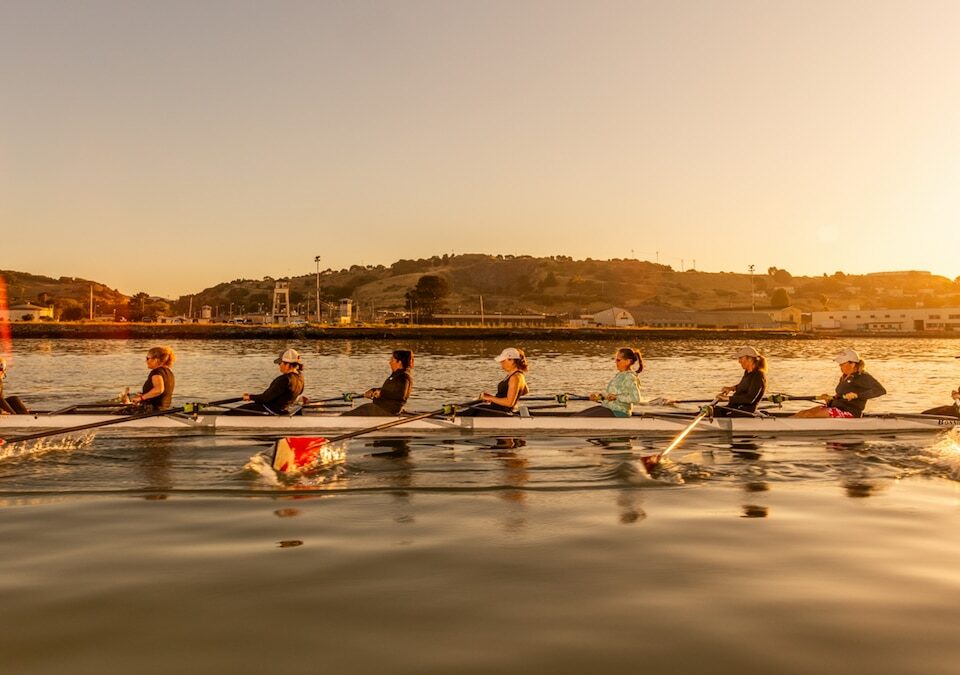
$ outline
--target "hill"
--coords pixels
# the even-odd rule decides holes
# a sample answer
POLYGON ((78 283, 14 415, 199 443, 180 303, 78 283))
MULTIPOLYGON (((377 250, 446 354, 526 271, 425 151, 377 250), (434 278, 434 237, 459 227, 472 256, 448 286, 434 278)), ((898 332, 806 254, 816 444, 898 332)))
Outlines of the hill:
MULTIPOLYGON (((566 256, 543 257, 464 254, 398 261, 389 266, 353 266, 339 270, 327 269, 320 273, 321 298, 329 312, 341 298, 352 298, 360 319, 369 322, 389 311, 400 312, 410 307, 406 296, 424 274, 443 278, 450 292, 442 302, 443 308, 456 313, 479 313, 481 295, 485 312, 575 315, 597 312, 610 306, 660 308, 667 310, 759 309, 790 304, 806 311, 854 308, 960 306, 960 282, 918 271, 848 275, 841 272, 815 277, 794 276, 776 266, 755 274, 726 272, 676 271, 668 266, 634 259, 576 260, 566 256)), ((113 311, 128 318, 166 314, 183 314, 209 304, 217 315, 269 312, 276 280, 289 281, 292 305, 299 313, 314 316, 317 278, 314 272, 290 278, 234 279, 167 303, 140 293, 130 298, 98 282, 66 277, 55 279, 18 272, 0 271, 0 277, 6 281, 9 304, 25 301, 53 303, 58 312, 71 307, 80 308, 86 317, 91 285, 101 314, 113 311)))
MULTIPOLYGON (((631 259, 577 260, 564 256, 539 257, 467 254, 398 261, 389 266, 354 266, 339 270, 327 269, 320 273, 321 301, 333 306, 342 298, 352 298, 362 320, 373 320, 386 310, 403 311, 409 307, 406 295, 424 274, 444 278, 450 291, 442 303, 445 310, 460 313, 479 313, 481 296, 485 312, 572 314, 594 313, 611 306, 660 308, 673 310, 757 309, 790 304, 806 311, 857 307, 867 309, 875 307, 960 306, 960 282, 918 271, 849 275, 840 272, 816 277, 793 276, 786 270, 771 267, 764 273, 703 272, 692 270, 678 272, 665 265, 631 259)), ((232 302, 234 312, 268 309, 275 281, 270 276, 259 281, 240 279, 203 290, 193 297, 193 307, 206 303, 224 313, 232 302)), ((291 304, 301 312, 315 312, 316 274, 281 279, 290 282, 291 304)), ((186 297, 176 303, 177 310, 186 311, 186 297)))
POLYGON ((98 282, 74 277, 61 277, 57 279, 49 277, 14 271, 0 270, 0 285, 5 286, 8 305, 30 303, 42 306, 54 306, 57 318, 65 311, 85 317, 89 314, 89 305, 92 291, 95 313, 111 311, 115 307, 125 305, 130 299, 118 291, 98 282))

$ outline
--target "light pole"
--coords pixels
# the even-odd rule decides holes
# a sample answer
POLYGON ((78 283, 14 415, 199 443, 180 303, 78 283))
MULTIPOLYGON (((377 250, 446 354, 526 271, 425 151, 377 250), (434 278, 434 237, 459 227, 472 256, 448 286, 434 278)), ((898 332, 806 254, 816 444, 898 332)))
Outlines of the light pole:
POLYGON ((747 267, 750 273, 751 289, 751 309, 752 313, 755 313, 755 300, 754 283, 754 279, 755 265, 751 264, 747 267))
POLYGON ((316 296, 317 318, 317 323, 321 323, 321 319, 320 288, 320 274, 319 265, 322 257, 318 255, 313 259, 316 264, 316 296))

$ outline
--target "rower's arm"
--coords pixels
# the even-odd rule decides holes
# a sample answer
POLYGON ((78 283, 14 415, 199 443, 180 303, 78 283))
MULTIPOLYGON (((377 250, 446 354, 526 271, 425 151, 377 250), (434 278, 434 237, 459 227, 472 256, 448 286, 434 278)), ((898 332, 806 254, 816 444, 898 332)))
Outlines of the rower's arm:
POLYGON ((274 379, 266 390, 260 394, 253 394, 249 396, 249 400, 262 404, 272 402, 283 396, 289 391, 289 387, 286 378, 281 376, 274 379))
POLYGON ((491 395, 484 395, 485 401, 509 408, 513 408, 516 404, 522 388, 525 389, 522 375, 511 377, 508 383, 508 388, 506 396, 502 397, 498 397, 491 395))
POLYGON ((151 375, 152 388, 146 392, 137 396, 137 402, 141 403, 148 399, 162 396, 165 390, 163 378, 159 374, 151 375))

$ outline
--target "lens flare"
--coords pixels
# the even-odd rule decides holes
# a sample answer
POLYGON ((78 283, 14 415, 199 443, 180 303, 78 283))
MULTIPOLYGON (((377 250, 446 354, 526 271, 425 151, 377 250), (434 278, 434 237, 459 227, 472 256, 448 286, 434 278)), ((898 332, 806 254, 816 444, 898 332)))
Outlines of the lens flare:
POLYGON ((6 283, 4 277, 0 275, 0 356, 12 356, 12 345, 9 320, 7 293, 6 283))

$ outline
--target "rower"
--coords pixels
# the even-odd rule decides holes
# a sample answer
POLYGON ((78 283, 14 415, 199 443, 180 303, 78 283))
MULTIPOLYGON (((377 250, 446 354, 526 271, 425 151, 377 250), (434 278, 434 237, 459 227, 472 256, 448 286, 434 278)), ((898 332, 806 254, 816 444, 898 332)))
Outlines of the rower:
POLYGON ((372 401, 341 414, 344 416, 394 416, 400 414, 411 393, 413 384, 412 370, 414 365, 414 356, 412 350, 394 350, 389 360, 390 374, 381 387, 368 389, 364 393, 364 397, 372 401))
MULTIPOLYGON (((950 405, 940 406, 926 410, 921 414, 930 415, 945 416, 960 417, 960 386, 955 390, 951 391, 951 398, 953 399, 954 403, 950 405)), ((960 355, 954 358, 960 359, 960 355)))
POLYGON ((735 385, 723 387, 717 399, 728 402, 726 406, 718 406, 713 409, 713 416, 718 417, 741 416, 752 416, 764 394, 766 386, 766 360, 757 349, 751 346, 741 346, 736 349, 732 356, 737 359, 744 372, 740 381, 735 385))
POLYGON ((142 387, 141 393, 130 397, 125 393, 123 397, 123 404, 131 403, 152 411, 169 408, 172 404, 172 400, 175 384, 175 379, 172 369, 176 357, 171 347, 152 347, 146 354, 146 367, 150 369, 148 376, 142 387))
POLYGON ((576 416, 608 417, 628 417, 632 415, 633 405, 640 402, 639 379, 639 374, 643 369, 643 360, 639 351, 628 347, 619 349, 615 354, 615 365, 617 372, 607 385, 603 393, 589 393, 589 399, 600 404, 575 413, 576 416), (636 364, 636 373, 632 370, 636 364))
POLYGON ((496 394, 484 392, 478 397, 485 403, 460 412, 460 416, 498 416, 514 414, 519 397, 529 393, 524 374, 528 369, 528 365, 525 355, 522 350, 510 347, 503 350, 495 359, 507 375, 498 383, 496 394))
POLYGON ((801 411, 794 417, 813 418, 862 418, 867 400, 887 394, 884 387, 871 375, 867 373, 865 363, 854 348, 847 348, 834 357, 834 361, 839 364, 841 375, 834 394, 823 394, 817 397, 827 404, 801 411))
POLYGON ((29 410, 17 396, 13 396, 5 398, 3 394, 3 381, 6 377, 7 373, 7 365, 4 359, 0 357, 0 415, 17 414, 29 414, 29 410))
POLYGON ((243 393, 242 399, 251 403, 230 410, 227 414, 258 414, 281 415, 289 414, 289 408, 304 391, 303 363, 300 355, 295 349, 287 349, 273 362, 279 365, 280 375, 275 378, 264 392, 260 394, 243 393))

